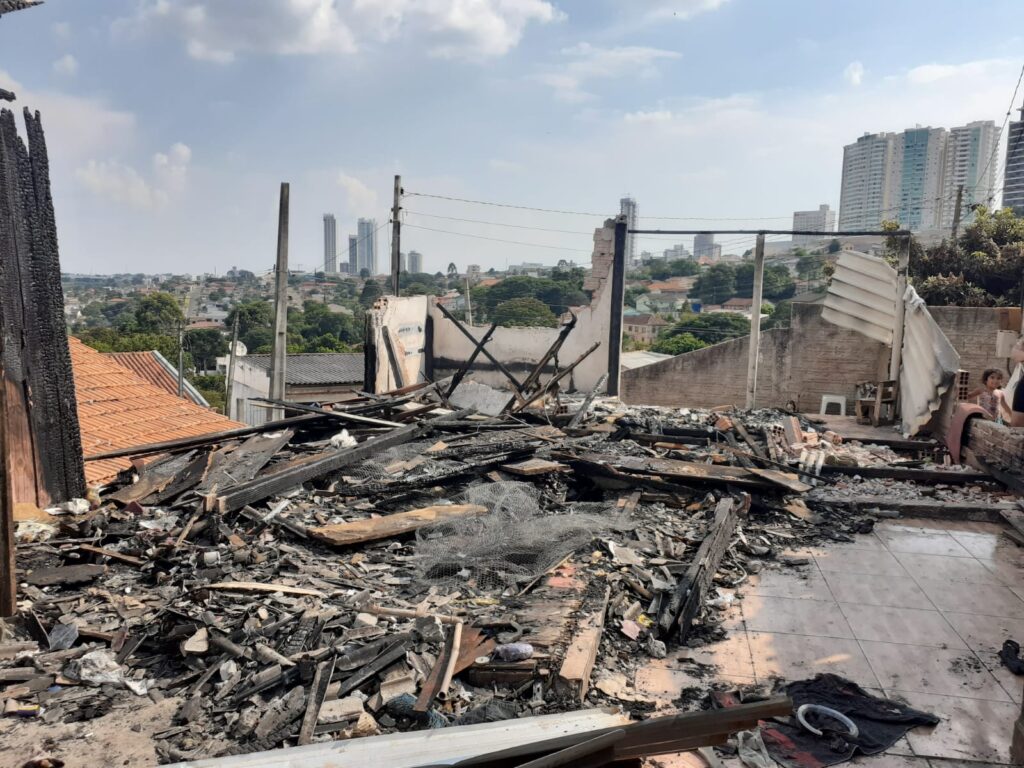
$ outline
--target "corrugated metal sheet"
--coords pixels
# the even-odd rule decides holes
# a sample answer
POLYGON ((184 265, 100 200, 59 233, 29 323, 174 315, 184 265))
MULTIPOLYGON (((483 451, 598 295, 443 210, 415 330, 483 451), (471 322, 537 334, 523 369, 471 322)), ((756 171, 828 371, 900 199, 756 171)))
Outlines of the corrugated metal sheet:
POLYGON ((900 377, 900 407, 903 433, 908 436, 913 435, 932 419, 932 414, 940 408, 942 399, 953 383, 960 364, 959 355, 929 312, 924 302, 917 294, 913 287, 908 286, 905 296, 905 320, 900 377))
MULTIPOLYGON (((362 383, 364 378, 364 355, 360 353, 297 353, 287 355, 286 368, 286 384, 292 385, 343 384, 362 383)), ((270 371, 270 355, 246 355, 243 360, 270 371)))
POLYGON ((891 346, 894 323, 896 299, 896 271, 882 259, 858 252, 842 251, 838 259, 835 272, 831 280, 822 311, 822 318, 841 327, 857 331, 868 337, 891 346))

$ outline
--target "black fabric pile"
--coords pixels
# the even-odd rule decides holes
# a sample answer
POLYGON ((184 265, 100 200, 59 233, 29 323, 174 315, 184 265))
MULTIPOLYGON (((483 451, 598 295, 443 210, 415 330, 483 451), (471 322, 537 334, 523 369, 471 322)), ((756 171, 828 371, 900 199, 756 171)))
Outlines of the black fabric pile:
POLYGON ((998 654, 999 658, 1006 667, 1016 675, 1024 675, 1024 660, 1021 659, 1020 654, 1021 649, 1019 644, 1015 641, 1007 638, 998 654))
POLYGON ((770 755, 775 761, 788 768, 821 768, 849 760, 858 752, 871 755, 885 751, 915 726, 935 726, 940 720, 936 716, 890 700, 870 695, 853 682, 832 674, 821 674, 810 680, 792 682, 784 690, 793 700, 795 712, 802 704, 816 704, 831 708, 845 715, 857 725, 860 734, 851 739, 841 723, 823 719, 808 721, 824 733, 820 737, 803 728, 793 716, 788 723, 765 722, 760 733, 770 755))

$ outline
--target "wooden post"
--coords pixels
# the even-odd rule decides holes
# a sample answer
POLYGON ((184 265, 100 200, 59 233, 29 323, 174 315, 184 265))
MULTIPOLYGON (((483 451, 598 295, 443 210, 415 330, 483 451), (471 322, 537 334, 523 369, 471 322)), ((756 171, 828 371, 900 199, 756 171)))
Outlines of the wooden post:
POLYGON ((956 247, 956 240, 958 236, 958 232, 961 216, 963 191, 965 186, 961 183, 958 187, 955 205, 951 235, 952 242, 953 247, 956 247))
MULTIPOLYGON (((6 443, 7 426, 6 422, 6 387, 3 381, 3 373, 0 369, 0 618, 12 617, 16 612, 15 543, 14 498, 8 476, 8 447, 6 443)), ((0 336, 0 348, 4 341, 0 336)))
POLYGON ((609 323, 608 376, 606 392, 611 396, 618 396, 620 392, 620 359, 622 342, 623 314, 626 263, 627 221, 623 214, 616 218, 614 241, 614 247, 611 280, 611 302, 609 323))
MULTIPOLYGON (((238 339, 239 313, 236 305, 235 312, 235 316, 233 322, 231 342, 229 350, 229 358, 225 388, 225 415, 231 418, 232 414, 232 395, 236 356, 236 348, 238 339)), ((234 415, 235 420, 241 420, 239 413, 234 415)))
POLYGON ((466 294, 465 294, 467 318, 467 325, 471 327, 473 326, 473 320, 471 300, 471 293, 470 295, 471 288, 468 273, 466 279, 466 294))
POLYGON ((400 239, 401 228, 400 217, 402 192, 400 175, 395 175, 394 182, 392 217, 391 270, 393 282, 393 295, 397 297, 400 295, 400 239))
POLYGON ((751 313, 751 328, 748 355, 747 386, 746 395, 746 408, 751 409, 755 408, 756 398, 760 334, 760 314, 763 291, 764 265, 764 250, 765 236, 761 232, 757 237, 755 251, 755 265, 751 313))
POLYGON ((899 382, 905 319, 905 303, 904 296, 906 292, 910 253, 910 235, 907 235, 901 244, 897 273, 897 281, 895 301, 895 319, 889 369, 889 379, 899 382))
MULTIPOLYGON (((289 200, 290 188, 288 182, 282 182, 280 188, 279 219, 276 267, 275 272, 275 314, 274 335, 271 360, 269 395, 272 399, 284 400, 286 396, 285 387, 287 351, 288 257, 289 200)), ((278 408, 270 414, 270 420, 276 420, 283 417, 283 410, 278 408)))

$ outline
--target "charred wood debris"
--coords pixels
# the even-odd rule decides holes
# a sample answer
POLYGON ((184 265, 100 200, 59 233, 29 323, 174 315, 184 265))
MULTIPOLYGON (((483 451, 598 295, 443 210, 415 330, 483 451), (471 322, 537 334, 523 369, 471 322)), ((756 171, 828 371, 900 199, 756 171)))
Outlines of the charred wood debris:
POLYGON ((611 398, 578 398, 497 417, 448 407, 444 386, 429 384, 360 398, 330 410, 296 405, 298 415, 262 427, 132 449, 133 468, 89 504, 65 504, 48 523, 22 522, 18 531, 19 614, 3 623, 0 641, 0 696, 6 715, 23 718, 15 727, 84 721, 124 708, 139 708, 172 696, 180 700, 174 719, 151 736, 164 763, 398 731, 448 727, 611 704, 646 720, 652 708, 624 684, 636 667, 680 644, 695 647, 724 637, 721 621, 751 573, 801 563, 792 550, 870 530, 876 517, 896 515, 877 499, 1000 505, 1009 496, 984 475, 929 465, 934 443, 888 446, 851 442, 784 411, 687 410, 626 406, 611 398))

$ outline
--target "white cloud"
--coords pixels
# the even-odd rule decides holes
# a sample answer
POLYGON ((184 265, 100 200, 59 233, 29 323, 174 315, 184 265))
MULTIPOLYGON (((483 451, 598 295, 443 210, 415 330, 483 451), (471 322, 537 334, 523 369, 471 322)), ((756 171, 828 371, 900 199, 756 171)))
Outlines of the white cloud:
POLYGON ((377 204, 378 198, 376 192, 369 187, 361 180, 340 170, 337 177, 337 182, 345 191, 347 204, 350 214, 357 216, 371 216, 377 212, 377 204))
POLYGON ((653 122, 664 122, 671 121, 674 117, 672 112, 668 110, 656 110, 652 111, 639 111, 627 113, 624 116, 625 121, 634 123, 653 122))
POLYGON ((907 74, 907 79, 910 83, 922 85, 958 78, 983 76, 1003 64, 1004 60, 993 59, 966 62, 959 64, 940 64, 934 63, 922 65, 911 69, 907 74))
POLYGON ((858 61, 853 61, 843 70, 843 76, 846 82, 853 86, 861 86, 865 71, 862 62, 858 61))
POLYGON ((570 60, 561 70, 540 74, 537 79, 552 88, 559 99, 569 102, 582 102, 594 97, 584 87, 588 81, 599 79, 611 79, 625 76, 638 77, 651 77, 658 74, 657 63, 661 61, 677 59, 681 56, 678 52, 642 46, 624 46, 609 48, 598 47, 585 42, 562 50, 561 54, 570 60))
POLYGON ((116 160, 90 160, 75 171, 76 178, 85 188, 95 195, 138 210, 150 211, 162 209, 177 195, 184 191, 188 169, 191 159, 191 149, 182 143, 175 143, 167 153, 155 153, 152 160, 152 176, 148 179, 133 167, 116 160))
POLYGON ((66 41, 70 39, 72 30, 69 22, 58 22, 53 24, 52 28, 54 36, 59 40, 66 41))
POLYGON ((180 6, 167 0, 146 0, 136 15, 114 21, 114 34, 134 36, 157 30, 170 30, 183 39, 189 57, 224 65, 245 54, 303 55, 352 54, 368 43, 386 42, 401 37, 411 38, 424 45, 431 55, 448 58, 460 57, 479 58, 503 55, 518 44, 529 23, 550 23, 564 17, 549 0, 220 0, 180 6))
POLYGON ((79 160, 83 157, 94 156, 115 147, 123 148, 135 138, 136 119, 133 113, 114 110, 105 105, 102 101, 50 90, 36 90, 25 88, 7 72, 0 68, 0 83, 4 83, 4 87, 15 92, 21 105, 41 112, 51 156, 59 162, 63 158, 79 160))
POLYGON ((77 74, 79 66, 77 61, 72 54, 66 54, 55 61, 52 66, 54 72, 60 75, 69 76, 73 76, 77 74))

